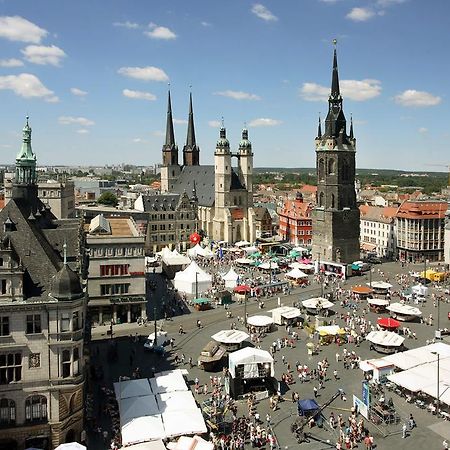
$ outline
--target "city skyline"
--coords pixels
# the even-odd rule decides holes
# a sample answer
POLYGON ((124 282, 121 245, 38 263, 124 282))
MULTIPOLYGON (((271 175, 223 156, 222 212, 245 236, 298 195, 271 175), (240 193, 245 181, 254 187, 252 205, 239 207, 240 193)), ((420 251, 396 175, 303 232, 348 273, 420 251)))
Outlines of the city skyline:
POLYGON ((28 113, 33 131, 33 145, 40 165, 96 165, 125 163, 148 165, 161 162, 161 152, 164 136, 168 82, 171 90, 177 144, 181 149, 186 139, 189 93, 193 93, 195 125, 201 164, 211 164, 222 116, 232 148, 237 148, 244 123, 248 128, 255 155, 255 167, 313 167, 318 115, 325 118, 331 82, 332 39, 338 39, 338 60, 344 106, 348 124, 352 112, 357 142, 357 167, 439 171, 446 170, 431 164, 448 164, 443 146, 448 136, 448 83, 444 82, 449 64, 443 55, 449 38, 444 22, 450 7, 443 1, 437 1, 431 9, 423 2, 411 0, 375 0, 364 2, 337 0, 243 2, 231 1, 217 10, 207 1, 161 3, 136 1, 131 9, 117 2, 91 4, 84 0, 74 5, 45 0, 39 2, 3 0, 0 11, 0 99, 6 113, 0 126, 0 145, 3 163, 12 162, 20 146, 21 131, 28 113), (420 33, 420 39, 411 39, 411 28, 420 33))

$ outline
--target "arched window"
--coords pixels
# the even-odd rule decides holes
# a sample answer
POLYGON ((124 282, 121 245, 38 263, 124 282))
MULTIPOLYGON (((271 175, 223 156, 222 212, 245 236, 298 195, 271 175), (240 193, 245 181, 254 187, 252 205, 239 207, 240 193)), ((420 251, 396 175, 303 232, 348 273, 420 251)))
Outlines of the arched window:
POLYGON ((322 192, 320 192, 319 197, 319 206, 322 207, 324 206, 324 193, 322 192))
POLYGON ((73 353, 73 374, 74 376, 79 374, 79 350, 78 348, 74 348, 73 353))
POLYGON ((27 422, 37 422, 47 420, 47 397, 40 395, 34 395, 27 398, 25 402, 25 418, 27 422))
POLYGON ((325 163, 323 158, 322 157, 319 161, 319 166, 318 164, 319 170, 319 180, 323 180, 324 179, 325 169, 325 163))
POLYGON ((336 163, 334 158, 332 158, 328 160, 328 175, 334 174, 335 172, 336 163))
POLYGON ((16 418, 16 409, 15 402, 10 399, 2 398, 0 401, 0 424, 6 424, 11 425, 15 424, 16 418))
POLYGON ((62 355, 62 378, 66 378, 71 376, 71 354, 70 350, 63 350, 62 355))
POLYGON ((335 208, 335 196, 332 192, 331 197, 331 208, 335 208))

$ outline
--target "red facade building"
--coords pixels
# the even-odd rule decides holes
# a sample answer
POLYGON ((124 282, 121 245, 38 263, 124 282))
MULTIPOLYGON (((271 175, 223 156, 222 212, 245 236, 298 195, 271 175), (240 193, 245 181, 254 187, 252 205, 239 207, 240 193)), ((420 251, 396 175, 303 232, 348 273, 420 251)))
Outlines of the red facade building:
POLYGON ((279 222, 279 229, 278 234, 284 239, 296 246, 310 246, 312 242, 312 222, 311 213, 313 208, 313 204, 309 202, 305 202, 302 195, 299 191, 296 195, 295 200, 286 200, 282 208, 278 208, 279 222))

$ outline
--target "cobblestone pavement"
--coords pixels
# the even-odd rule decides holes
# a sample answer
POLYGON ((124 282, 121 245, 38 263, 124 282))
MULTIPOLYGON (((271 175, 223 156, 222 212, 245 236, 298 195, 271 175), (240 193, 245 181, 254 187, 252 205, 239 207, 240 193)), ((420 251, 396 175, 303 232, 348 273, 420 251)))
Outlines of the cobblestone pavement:
MULTIPOLYGON (((189 357, 196 361, 200 351, 214 333, 223 329, 228 329, 237 316, 243 316, 243 305, 233 304, 230 309, 234 318, 227 319, 225 310, 221 307, 203 312, 191 311, 170 321, 161 321, 157 324, 175 338, 175 348, 162 357, 144 351, 142 340, 138 342, 129 337, 138 334, 144 336, 154 331, 152 323, 139 327, 133 323, 114 326, 114 340, 117 344, 118 355, 115 361, 108 361, 107 349, 112 339, 106 334, 109 327, 93 328, 91 349, 94 363, 103 368, 104 378, 100 381, 90 381, 90 389, 94 394, 94 413, 104 411, 104 398, 100 393, 99 384, 109 387, 121 376, 130 376, 137 366, 142 376, 150 376, 153 372, 178 367, 186 368, 189 372, 190 384, 197 376, 201 384, 209 382, 210 375, 215 375, 187 365, 177 366, 174 362, 174 356, 184 354, 187 362, 189 357), (180 323, 187 334, 177 334, 180 323), (203 327, 199 330, 195 324, 200 317, 203 327)), ((319 404, 326 401, 341 387, 346 393, 347 401, 337 399, 325 412, 327 417, 331 411, 348 416, 353 393, 361 398, 361 382, 363 377, 360 369, 344 370, 342 362, 336 362, 335 355, 337 351, 341 354, 343 348, 333 344, 321 347, 319 355, 308 356, 305 344, 310 340, 305 330, 300 330, 300 338, 295 348, 285 348, 275 354, 275 375, 278 379, 286 369, 282 361, 282 355, 294 368, 296 360, 313 368, 317 367, 317 362, 326 357, 330 363, 328 374, 332 375, 334 368, 338 371, 339 379, 326 381, 318 399, 319 404)), ((418 425, 405 439, 401 439, 401 423, 388 429, 377 429, 367 421, 366 425, 373 434, 378 449, 398 448, 403 449, 441 449, 443 437, 450 434, 450 422, 444 422, 427 412, 407 403, 395 394, 388 392, 387 397, 392 396, 395 406, 404 420, 412 413, 418 425)), ((261 401, 256 407, 262 419, 270 412, 273 430, 281 448, 287 449, 299 446, 289 429, 297 414, 295 404, 290 401, 292 391, 298 392, 301 398, 312 398, 315 381, 303 383, 296 381, 283 396, 286 400, 280 403, 277 411, 270 411, 268 400, 261 401)), ((409 265, 403 269, 396 262, 375 266, 373 281, 382 279, 380 269, 384 278, 394 284, 393 290, 398 290, 395 280, 395 273, 405 273, 409 270, 420 270, 421 266, 409 265)), ((408 323, 408 327, 417 334, 417 339, 408 339, 404 342, 408 348, 419 347, 434 336, 434 327, 419 323, 408 323)), ((303 448, 310 449, 334 448, 337 434, 324 428, 312 430, 323 442, 313 441, 299 445, 303 448)), ((290 296, 280 296, 281 303, 287 305, 317 295, 320 291, 320 287, 314 284, 306 288, 300 288, 292 292, 290 296)), ((261 311, 255 301, 249 300, 247 307, 248 314, 264 313, 278 305, 277 296, 264 299, 266 307, 261 311)), ((363 342, 358 348, 353 344, 344 345, 350 351, 354 350, 363 359, 382 356, 370 350, 367 342, 363 342)), ((268 350, 275 338, 287 336, 284 328, 280 327, 275 331, 270 333, 262 340, 261 348, 268 350)), ((98 450, 107 448, 98 434, 89 432, 89 449, 98 450)), ((448 326, 447 314, 450 309, 449 303, 442 303, 440 310, 440 326, 448 326)), ((424 318, 431 313, 436 319, 437 311, 430 297, 422 308, 424 318)), ((347 279, 344 287, 368 283, 368 276, 347 279)), ((153 301, 160 299, 166 294, 162 291, 164 284, 160 279, 152 296, 153 301)), ((101 414, 100 425, 108 429, 110 422, 105 414, 101 414)), ((238 414, 246 414, 246 404, 240 401, 238 414)), ((336 305, 335 312, 347 314, 347 310, 336 305)), ((195 397, 200 404, 208 397, 200 394, 195 397)), ((378 316, 369 312, 368 318, 375 323, 378 316)), ((239 330, 244 328, 238 323, 239 330)), ((343 324, 338 318, 337 323, 343 324)))

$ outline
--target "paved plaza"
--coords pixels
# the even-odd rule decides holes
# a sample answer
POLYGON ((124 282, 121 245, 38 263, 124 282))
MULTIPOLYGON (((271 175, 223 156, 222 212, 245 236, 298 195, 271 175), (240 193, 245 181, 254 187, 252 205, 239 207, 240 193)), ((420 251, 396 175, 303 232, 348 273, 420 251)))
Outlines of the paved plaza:
MULTIPOLYGON (((229 329, 232 323, 236 321, 238 329, 244 329, 244 324, 237 322, 237 317, 244 314, 244 306, 234 303, 230 307, 233 318, 227 318, 227 311, 222 307, 202 312, 194 311, 157 324, 175 338, 175 348, 162 357, 143 350, 143 339, 136 341, 135 334, 144 336, 154 331, 152 322, 140 327, 134 324, 114 325, 112 339, 107 334, 108 327, 93 328, 91 350, 92 362, 103 369, 103 379, 98 381, 90 380, 89 390, 94 394, 93 414, 100 417, 96 425, 110 432, 111 422, 105 409, 104 396, 101 392, 100 385, 109 388, 122 376, 131 376, 138 366, 141 377, 149 377, 156 371, 178 368, 187 369, 189 382, 192 386, 195 378, 199 379, 201 385, 210 382, 210 376, 221 376, 222 372, 215 373, 205 372, 194 366, 201 350, 211 339, 211 335, 223 329, 229 329), (117 344, 117 359, 108 359, 108 349, 111 345, 111 340, 117 344), (175 356, 185 355, 185 364, 175 364, 175 356), (186 332, 182 336, 177 333, 181 324, 186 332), (199 318, 203 327, 198 329, 196 323, 199 318), (193 359, 194 367, 190 367, 188 363, 189 358, 193 359)), ((347 400, 337 399, 323 412, 327 418, 332 410, 335 414, 343 414, 345 420, 350 414, 351 402, 353 394, 361 398, 361 384, 364 373, 358 368, 345 370, 342 361, 336 362, 336 353, 342 354, 344 348, 354 352, 363 359, 374 358, 383 356, 369 349, 369 342, 363 341, 360 346, 349 344, 338 347, 336 343, 320 347, 319 354, 308 357, 306 343, 312 341, 306 330, 299 330, 299 339, 294 348, 285 348, 275 353, 275 375, 278 380, 287 369, 287 362, 294 370, 296 361, 312 369, 317 368, 317 362, 326 358, 330 365, 327 372, 328 377, 319 393, 318 404, 325 402, 339 389, 343 389, 347 400), (333 372, 336 368, 339 379, 334 379, 333 372)), ((450 440, 450 422, 440 419, 426 411, 408 403, 394 393, 386 391, 386 398, 392 397, 396 409, 402 419, 401 423, 385 428, 377 428, 367 420, 365 425, 373 436, 377 449, 399 448, 418 449, 441 449, 443 438, 450 440), (402 438, 401 425, 409 416, 412 412, 418 427, 410 431, 406 439, 402 438)), ((320 440, 312 440, 308 443, 298 444, 290 430, 290 426, 297 416, 297 405, 290 399, 294 390, 301 399, 314 398, 313 388, 319 386, 317 381, 300 382, 294 373, 295 382, 282 394, 284 401, 280 402, 276 411, 270 411, 269 400, 262 400, 257 405, 257 410, 264 421, 268 412, 271 419, 271 427, 277 439, 280 448, 288 449, 300 447, 307 449, 334 448, 339 434, 328 426, 320 429, 314 427, 310 432, 320 440)), ((409 349, 421 346, 434 337, 437 312, 430 295, 422 308, 424 318, 432 314, 435 321, 433 327, 420 322, 406 324, 416 334, 417 339, 406 338, 405 345, 409 349)), ((374 266, 372 281, 385 279, 393 284, 393 291, 398 291, 399 287, 395 281, 395 274, 421 269, 421 265, 402 267, 397 262, 374 266)), ((288 295, 280 295, 281 304, 291 306, 294 302, 318 295, 320 288, 316 283, 304 288, 297 288, 288 295)), ((258 313, 267 314, 267 310, 278 307, 278 295, 264 299, 264 309, 260 310, 255 300, 248 300, 247 311, 249 315, 258 313)), ((287 337, 283 326, 262 338, 261 348, 268 350, 275 339, 287 337)), ((108 448, 109 441, 104 442, 100 434, 89 430, 89 449, 98 450, 108 448)), ((165 295, 163 277, 153 276, 157 285, 149 301, 149 312, 153 307, 153 303, 165 295)), ((448 327, 449 323, 447 316, 450 306, 449 302, 442 302, 440 309, 440 327, 448 327)), ((344 288, 368 282, 368 275, 352 277, 345 282, 344 288)), ((334 309, 336 313, 334 317, 338 325, 344 325, 341 314, 347 314, 349 309, 340 307, 338 301, 334 309)), ((238 402, 238 415, 247 414, 246 402, 238 402)), ((194 394, 199 404, 208 399, 208 395, 194 394)), ((366 316, 375 325, 378 315, 370 312, 366 316)), ((362 302, 356 313, 360 315, 367 302, 362 302)), ((360 443, 358 448, 364 448, 364 444, 360 443)), ((437 292, 433 286, 431 292, 437 292)))

